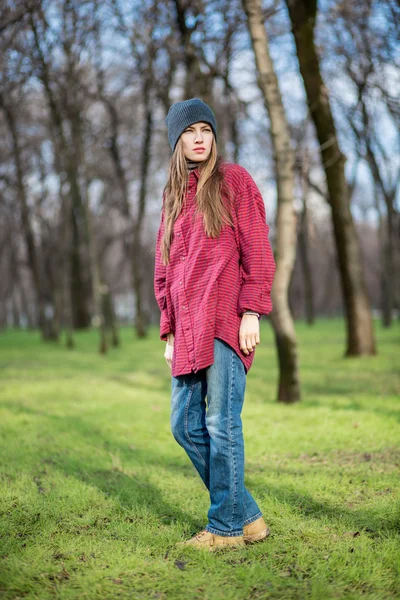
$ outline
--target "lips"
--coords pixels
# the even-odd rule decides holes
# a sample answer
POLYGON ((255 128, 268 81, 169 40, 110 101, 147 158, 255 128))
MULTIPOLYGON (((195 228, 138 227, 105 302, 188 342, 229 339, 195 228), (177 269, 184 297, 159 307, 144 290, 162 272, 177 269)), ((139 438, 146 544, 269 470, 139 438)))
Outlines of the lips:
POLYGON ((196 152, 201 152, 205 151, 205 148, 204 148, 200 147, 202 148, 198 148, 192 149, 196 152))

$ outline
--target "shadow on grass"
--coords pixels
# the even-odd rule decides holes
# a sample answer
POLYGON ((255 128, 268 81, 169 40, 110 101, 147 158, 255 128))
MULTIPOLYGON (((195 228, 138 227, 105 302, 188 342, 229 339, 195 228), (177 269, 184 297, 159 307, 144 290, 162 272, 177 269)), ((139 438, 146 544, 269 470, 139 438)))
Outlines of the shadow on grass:
POLYGON ((339 506, 327 501, 318 501, 309 494, 302 492, 297 492, 294 488, 261 484, 254 480, 249 488, 257 495, 274 497, 283 505, 287 505, 292 510, 306 519, 328 519, 332 528, 336 525, 345 526, 350 530, 363 530, 370 534, 371 537, 379 537, 383 535, 388 535, 397 536, 400 529, 400 515, 393 513, 390 517, 386 514, 379 514, 375 511, 366 509, 361 507, 350 510, 343 504, 339 506))
MULTIPOLYGON (((118 467, 108 469, 98 468, 85 457, 75 452, 75 457, 68 457, 68 454, 53 452, 49 449, 45 455, 38 453, 37 459, 44 463, 50 463, 60 471, 100 490, 110 498, 114 497, 121 506, 128 510, 133 510, 138 507, 144 507, 163 523, 167 524, 176 521, 189 526, 191 530, 196 531, 205 525, 179 508, 166 502, 160 489, 150 481, 149 477, 141 475, 129 476, 118 467)), ((273 486, 251 477, 249 488, 255 496, 268 496, 287 506, 305 519, 328 519, 333 527, 344 525, 353 530, 363 529, 370 533, 372 537, 386 534, 397 535, 400 528, 400 516, 380 515, 375 511, 361 507, 351 510, 343 505, 338 506, 327 501, 316 501, 311 494, 297 492, 293 487, 273 486)), ((180 462, 175 462, 150 448, 130 448, 130 444, 119 440, 80 417, 53 415, 24 406, 5 403, 8 409, 18 413, 23 413, 47 418, 49 430, 61 432, 68 431, 73 438, 86 441, 95 454, 100 449, 116 453, 129 469, 145 465, 160 468, 160 478, 164 470, 170 470, 179 477, 192 475, 199 478, 191 464, 184 465, 180 462)), ((104 461, 104 456, 100 456, 98 461, 104 461)), ((208 493, 205 487, 204 492, 208 493)))
POLYGON ((145 508, 155 519, 153 526, 160 523, 167 525, 178 522, 197 531, 201 525, 195 518, 189 515, 179 508, 168 503, 160 490, 143 475, 133 477, 115 469, 97 469, 89 468, 82 460, 69 460, 57 465, 58 470, 62 470, 70 476, 100 490, 108 498, 115 499, 118 504, 131 513, 131 519, 135 519, 135 511, 140 507, 145 508))
MULTIPOLYGON (((95 487, 108 497, 113 498, 125 509, 129 511, 139 507, 145 508, 163 523, 167 524, 176 521, 189 526, 191 530, 196 531, 205 525, 180 509, 166 502, 161 490, 142 474, 131 476, 124 473, 122 467, 98 468, 84 456, 79 456, 79 449, 60 453, 57 448, 52 452, 50 448, 38 452, 35 458, 43 464, 49 464, 60 472, 95 487), (73 452, 75 456, 68 456, 73 452)), ((161 479, 165 469, 172 470, 180 476, 187 477, 191 475, 196 479, 196 472, 190 463, 184 464, 165 459, 161 453, 157 453, 149 448, 131 448, 131 443, 123 442, 103 432, 91 423, 79 417, 54 415, 19 404, 0 403, 0 407, 4 407, 17 414, 21 413, 46 419, 45 430, 61 433, 68 432, 72 437, 72 449, 74 439, 78 441, 84 439, 88 446, 88 451, 98 456, 99 463, 104 463, 105 456, 100 454, 101 451, 115 453, 130 470, 144 466, 159 467, 161 479)), ((21 465, 26 450, 21 447, 21 465)), ((16 449, 14 459, 18 458, 16 449)))
MULTIPOLYGON (((302 405, 307 408, 328 408, 333 411, 359 411, 373 413, 380 416, 392 418, 400 422, 400 407, 398 410, 386 408, 382 406, 368 406, 355 400, 348 399, 347 403, 337 403, 334 399, 333 401, 327 400, 327 393, 324 394, 322 387, 318 393, 318 389, 311 386, 307 386, 311 391, 310 396, 317 396, 319 395, 324 396, 322 400, 312 399, 305 399, 302 401, 302 405)), ((330 393, 336 396, 342 395, 346 397, 346 392, 341 393, 337 391, 330 393)), ((382 400, 383 405, 384 400, 382 400)))

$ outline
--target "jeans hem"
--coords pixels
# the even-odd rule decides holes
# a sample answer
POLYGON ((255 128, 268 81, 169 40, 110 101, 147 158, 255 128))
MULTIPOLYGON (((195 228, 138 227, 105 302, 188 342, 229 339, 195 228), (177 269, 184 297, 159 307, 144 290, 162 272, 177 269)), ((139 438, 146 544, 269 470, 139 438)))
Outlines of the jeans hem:
POLYGON ((243 530, 230 532, 226 532, 218 530, 208 525, 204 528, 211 533, 224 537, 234 537, 243 536, 243 530))
POLYGON ((248 519, 244 522, 244 526, 249 524, 262 517, 263 516, 260 510, 257 514, 252 517, 248 519))

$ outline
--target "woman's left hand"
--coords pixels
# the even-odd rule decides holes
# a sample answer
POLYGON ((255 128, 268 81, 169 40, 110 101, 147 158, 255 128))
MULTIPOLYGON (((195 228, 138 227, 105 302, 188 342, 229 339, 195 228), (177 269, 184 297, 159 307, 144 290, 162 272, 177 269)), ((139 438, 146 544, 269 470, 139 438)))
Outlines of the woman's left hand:
POLYGON ((246 356, 253 352, 255 348, 260 342, 260 337, 259 320, 257 316, 249 314, 249 315, 244 314, 242 317, 239 333, 239 344, 242 351, 246 356))

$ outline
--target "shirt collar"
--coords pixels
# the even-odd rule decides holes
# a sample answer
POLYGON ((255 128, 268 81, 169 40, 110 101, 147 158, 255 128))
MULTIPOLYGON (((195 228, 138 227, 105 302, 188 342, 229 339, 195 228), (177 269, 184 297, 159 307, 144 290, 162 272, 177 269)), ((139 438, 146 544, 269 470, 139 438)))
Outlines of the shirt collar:
MULTIPOLYGON (((196 178, 199 179, 199 167, 194 168, 196 169, 191 168, 189 171, 189 177, 191 173, 195 173, 196 178)), ((194 162, 194 161, 188 161, 188 162, 192 167, 194 162)))

